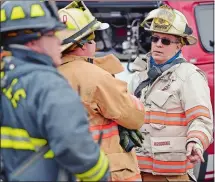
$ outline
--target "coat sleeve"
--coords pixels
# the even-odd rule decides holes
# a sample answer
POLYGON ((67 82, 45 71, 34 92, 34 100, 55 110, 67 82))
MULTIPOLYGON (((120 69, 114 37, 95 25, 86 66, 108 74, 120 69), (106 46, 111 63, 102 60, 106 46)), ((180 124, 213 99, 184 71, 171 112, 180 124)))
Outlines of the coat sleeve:
MULTIPOLYGON (((84 181, 86 180, 91 181, 100 181, 107 180, 108 176, 108 160, 104 153, 100 149, 99 145, 93 141, 93 139, 89 131, 89 124, 87 119, 87 115, 82 105, 78 95, 72 89, 66 81, 62 77, 41 73, 38 79, 42 78, 47 80, 46 84, 39 85, 39 88, 43 88, 41 92, 36 94, 34 99, 36 107, 37 117, 38 126, 42 135, 48 142, 52 151, 54 152, 55 159, 59 162, 60 165, 64 167, 78 178, 84 181)), ((43 81, 39 83, 43 83, 43 81)))
POLYGON ((132 76, 132 77, 129 83, 128 84, 128 89, 129 93, 134 94, 135 91, 141 81, 140 80, 139 75, 138 77, 139 72, 135 72, 132 76))
POLYGON ((126 82, 120 80, 113 77, 109 74, 107 74, 100 78, 100 79, 95 90, 93 99, 96 103, 98 105, 99 111, 104 117, 113 120, 118 124, 129 129, 137 129, 141 128, 144 122, 144 115, 145 115, 143 107, 141 102, 136 99, 128 93, 127 86, 126 82))
POLYGON ((206 150, 213 140, 212 138, 213 126, 213 120, 212 107, 210 99, 210 93, 206 78, 205 78, 203 73, 199 70, 191 74, 185 81, 182 90, 182 95, 181 93, 182 99, 182 104, 185 110, 185 112, 186 118, 189 123, 189 126, 187 134, 187 143, 191 142, 192 141, 196 142, 201 146, 202 150, 202 151, 206 150))

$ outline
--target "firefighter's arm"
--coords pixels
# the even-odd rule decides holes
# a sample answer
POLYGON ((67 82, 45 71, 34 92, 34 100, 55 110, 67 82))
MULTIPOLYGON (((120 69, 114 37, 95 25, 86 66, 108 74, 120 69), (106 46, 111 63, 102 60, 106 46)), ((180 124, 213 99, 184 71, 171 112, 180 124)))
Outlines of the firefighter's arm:
POLYGON ((182 90, 181 98, 183 106, 184 106, 186 118, 187 122, 189 122, 189 126, 187 134, 187 144, 191 142, 193 142, 197 143, 198 148, 201 149, 202 154, 205 149, 209 148, 208 147, 212 142, 213 119, 211 102, 210 99, 210 94, 209 89, 206 78, 204 76, 199 70, 190 75, 185 81, 182 90))
POLYGON ((92 137, 89 131, 89 124, 87 119, 87 115, 82 105, 78 95, 74 92, 64 79, 57 77, 52 78, 45 75, 43 76, 49 81, 43 87, 43 93, 40 93, 37 103, 39 103, 37 112, 39 117, 38 122, 39 127, 40 125, 40 131, 44 136, 47 140, 51 148, 54 153, 55 158, 59 164, 77 177, 81 180, 86 181, 106 181, 109 175, 108 170, 108 160, 104 153, 100 149, 99 145, 94 142, 92 137))
POLYGON ((132 76, 132 77, 129 83, 128 84, 128 89, 129 93, 134 94, 135 91, 141 81, 140 80, 139 76, 139 72, 135 72, 132 76))
POLYGON ((139 104, 135 98, 134 100, 128 92, 126 82, 116 79, 109 74, 105 74, 102 78, 101 77, 94 92, 94 96, 93 100, 95 101, 98 106, 99 112, 106 118, 113 120, 123 127, 130 129, 138 129, 143 125, 144 121, 144 115, 145 115, 144 111, 140 111, 142 105, 142 110, 143 108, 142 104, 140 101, 139 104))

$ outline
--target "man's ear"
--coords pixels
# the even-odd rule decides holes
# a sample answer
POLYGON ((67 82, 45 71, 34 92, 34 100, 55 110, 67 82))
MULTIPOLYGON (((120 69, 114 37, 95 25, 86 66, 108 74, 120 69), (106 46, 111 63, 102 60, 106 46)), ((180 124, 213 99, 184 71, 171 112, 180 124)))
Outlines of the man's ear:
POLYGON ((84 44, 82 48, 82 50, 86 50, 87 48, 86 44, 84 44))
POLYGON ((177 47, 178 51, 182 49, 183 45, 181 43, 177 45, 177 47))
POLYGON ((41 52, 40 48, 37 46, 39 45, 37 45, 35 40, 33 40, 31 41, 26 43, 25 46, 26 46, 33 50, 37 52, 41 52))
POLYGON ((25 46, 32 47, 33 43, 33 41, 29 41, 31 42, 27 42, 25 45, 25 46))

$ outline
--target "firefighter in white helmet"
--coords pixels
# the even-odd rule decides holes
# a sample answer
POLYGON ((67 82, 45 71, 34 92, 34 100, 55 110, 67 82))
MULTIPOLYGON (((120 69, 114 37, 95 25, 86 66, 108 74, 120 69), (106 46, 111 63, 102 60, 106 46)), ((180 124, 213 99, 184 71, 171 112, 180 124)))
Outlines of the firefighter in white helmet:
POLYGON ((195 163, 199 161, 204 162, 203 153, 212 142, 213 117, 208 84, 207 79, 203 72, 197 67, 186 61, 181 52, 182 47, 195 44, 197 40, 192 34, 192 30, 189 26, 185 16, 180 12, 165 5, 150 12, 141 25, 147 30, 152 32, 151 41, 151 51, 143 58, 137 58, 134 63, 133 67, 136 71, 129 85, 130 92, 135 94, 144 104, 146 110, 145 121, 146 123, 142 126, 141 131, 145 139, 142 147, 137 149, 138 161, 142 176, 143 181, 189 181, 189 176, 193 178, 192 169, 195 163))
POLYGON ((144 119, 144 111, 138 111, 141 109, 141 102, 138 102, 138 99, 131 97, 127 90, 127 86, 125 82, 116 79, 111 76, 124 70, 118 59, 112 55, 109 55, 102 58, 94 58, 96 44, 93 39, 95 38, 94 32, 95 30, 107 28, 109 24, 103 24, 97 21, 82 1, 73 1, 72 3, 59 11, 59 15, 63 21, 64 20, 68 27, 68 30, 64 30, 58 34, 64 43, 62 47, 63 57, 63 64, 59 67, 59 71, 67 78, 74 89, 78 91, 89 114, 90 126, 90 130, 95 141, 99 140, 98 132, 103 131, 101 147, 105 152, 110 162, 111 180, 118 181, 141 181, 140 173, 135 152, 132 148, 137 145, 141 146, 136 129, 138 129, 143 125, 144 119), (135 104, 136 103, 140 108, 138 108, 135 104))

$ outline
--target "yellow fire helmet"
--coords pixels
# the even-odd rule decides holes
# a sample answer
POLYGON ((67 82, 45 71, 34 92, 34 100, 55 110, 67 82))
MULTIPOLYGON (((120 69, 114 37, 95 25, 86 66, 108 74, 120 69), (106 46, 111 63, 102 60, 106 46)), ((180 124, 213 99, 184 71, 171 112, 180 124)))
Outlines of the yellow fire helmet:
POLYGON ((188 25, 187 19, 186 18, 180 11, 173 9, 167 5, 163 5, 163 6, 151 11, 147 16, 143 22, 142 21, 141 25, 145 30, 153 32, 163 33, 167 34, 176 35, 183 38, 182 40, 182 44, 187 45, 192 45, 196 43, 197 42, 197 38, 192 35, 193 31, 188 25))
POLYGON ((57 35, 63 42, 61 49, 62 52, 70 47, 75 43, 85 37, 89 35, 96 30, 103 30, 108 28, 110 24, 104 23, 102 23, 96 20, 96 19, 91 13, 84 3, 83 1, 76 0, 71 3, 58 11, 61 21, 65 23, 67 25, 67 29, 65 29, 59 32, 58 33, 57 35))

